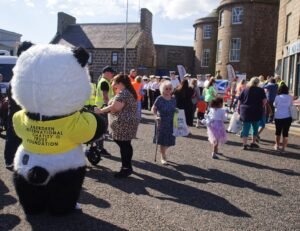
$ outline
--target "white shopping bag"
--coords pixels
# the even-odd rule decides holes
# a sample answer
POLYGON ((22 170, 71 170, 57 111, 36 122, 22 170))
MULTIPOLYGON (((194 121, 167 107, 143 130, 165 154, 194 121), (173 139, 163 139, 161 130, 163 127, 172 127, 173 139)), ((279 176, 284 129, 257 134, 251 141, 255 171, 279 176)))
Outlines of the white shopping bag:
POLYGON ((292 105, 291 107, 290 105, 290 113, 293 120, 299 119, 298 118, 298 111, 296 107, 297 106, 292 105))
POLYGON ((179 109, 178 111, 174 113, 173 124, 173 135, 177 137, 183 136, 187 136, 190 133, 188 127, 186 123, 186 120, 184 110, 179 109))
POLYGON ((239 116, 238 112, 234 112, 230 120, 230 121, 227 131, 233 133, 237 133, 241 130, 242 126, 242 124, 240 120, 240 114, 239 116))

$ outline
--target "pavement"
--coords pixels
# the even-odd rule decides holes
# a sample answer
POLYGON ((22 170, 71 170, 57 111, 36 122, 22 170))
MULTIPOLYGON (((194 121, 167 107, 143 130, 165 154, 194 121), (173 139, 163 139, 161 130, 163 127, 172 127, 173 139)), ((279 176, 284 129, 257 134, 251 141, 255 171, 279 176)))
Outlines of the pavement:
MULTIPOLYGON (((170 163, 167 167, 154 160, 155 146, 152 142, 154 126, 153 116, 147 111, 143 111, 143 118, 138 130, 137 139, 132 140, 134 149, 133 164, 135 173, 127 179, 114 179, 113 172, 120 169, 120 157, 117 145, 113 142, 105 142, 105 148, 114 155, 110 158, 105 158, 96 166, 88 165, 88 170, 79 202, 82 209, 63 217, 52 217, 48 214, 26 217, 18 201, 12 182, 12 173, 4 168, 4 161, 0 162, 0 231, 15 230, 52 231, 85 230, 175 230, 252 230, 300 230, 300 152, 299 137, 292 134, 289 138, 289 145, 285 154, 273 150, 274 131, 266 128, 261 137, 260 148, 255 150, 241 150, 241 139, 234 134, 228 134, 228 142, 219 148, 222 153, 217 160, 211 158, 210 144, 207 140, 206 128, 191 128, 191 136, 176 138, 176 145, 168 150, 170 163)), ((3 151, 4 140, 0 139, 0 150, 3 151)))

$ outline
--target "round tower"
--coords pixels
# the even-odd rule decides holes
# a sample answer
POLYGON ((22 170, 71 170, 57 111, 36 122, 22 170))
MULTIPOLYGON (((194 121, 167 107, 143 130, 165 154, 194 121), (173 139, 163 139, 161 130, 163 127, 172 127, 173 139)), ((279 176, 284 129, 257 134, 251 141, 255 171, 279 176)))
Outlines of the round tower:
POLYGON ((218 32, 216 58, 216 70, 220 70, 223 77, 227 78, 227 70, 226 66, 229 62, 238 73, 246 73, 248 78, 261 74, 265 76, 274 74, 274 65, 276 46, 276 41, 278 18, 279 0, 222 0, 218 8, 218 32))
POLYGON ((206 16, 207 17, 197 19, 194 24, 195 32, 194 44, 195 56, 195 74, 205 74, 209 73, 213 75, 215 74, 216 48, 217 37, 218 23, 218 14, 216 9, 206 16))

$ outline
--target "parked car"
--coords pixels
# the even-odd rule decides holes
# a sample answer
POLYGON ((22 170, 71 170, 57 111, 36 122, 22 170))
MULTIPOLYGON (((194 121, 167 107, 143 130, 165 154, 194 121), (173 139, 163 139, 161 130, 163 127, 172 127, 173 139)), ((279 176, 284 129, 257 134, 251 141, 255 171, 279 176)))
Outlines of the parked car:
POLYGON ((13 74, 12 70, 16 63, 17 57, 15 56, 0 56, 0 72, 3 76, 3 82, 9 82, 11 79, 13 74))
POLYGON ((12 70, 16 63, 17 57, 13 56, 0 56, 0 73, 2 74, 3 78, 2 82, 0 82, 0 132, 4 130, 6 130, 7 121, 8 109, 8 104, 7 93, 9 85, 9 83, 8 83, 11 79, 13 75, 13 71, 12 70))

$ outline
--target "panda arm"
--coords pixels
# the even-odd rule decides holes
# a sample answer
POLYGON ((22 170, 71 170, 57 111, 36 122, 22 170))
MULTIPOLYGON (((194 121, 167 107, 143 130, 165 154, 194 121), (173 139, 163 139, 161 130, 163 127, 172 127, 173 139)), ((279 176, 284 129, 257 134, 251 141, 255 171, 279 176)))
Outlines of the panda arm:
POLYGON ((83 138, 78 142, 82 143, 86 143, 93 142, 97 140, 103 136, 103 135, 107 130, 107 121, 102 115, 98 115, 91 111, 85 108, 83 108, 80 113, 80 121, 79 119, 81 126, 77 127, 77 131, 73 133, 76 137, 76 133, 82 134, 83 138))
POLYGON ((90 113, 94 116, 97 122, 97 125, 95 133, 91 140, 87 141, 86 143, 94 142, 95 141, 102 137, 107 130, 107 122, 105 118, 101 115, 98 115, 93 112, 88 112, 90 113))

